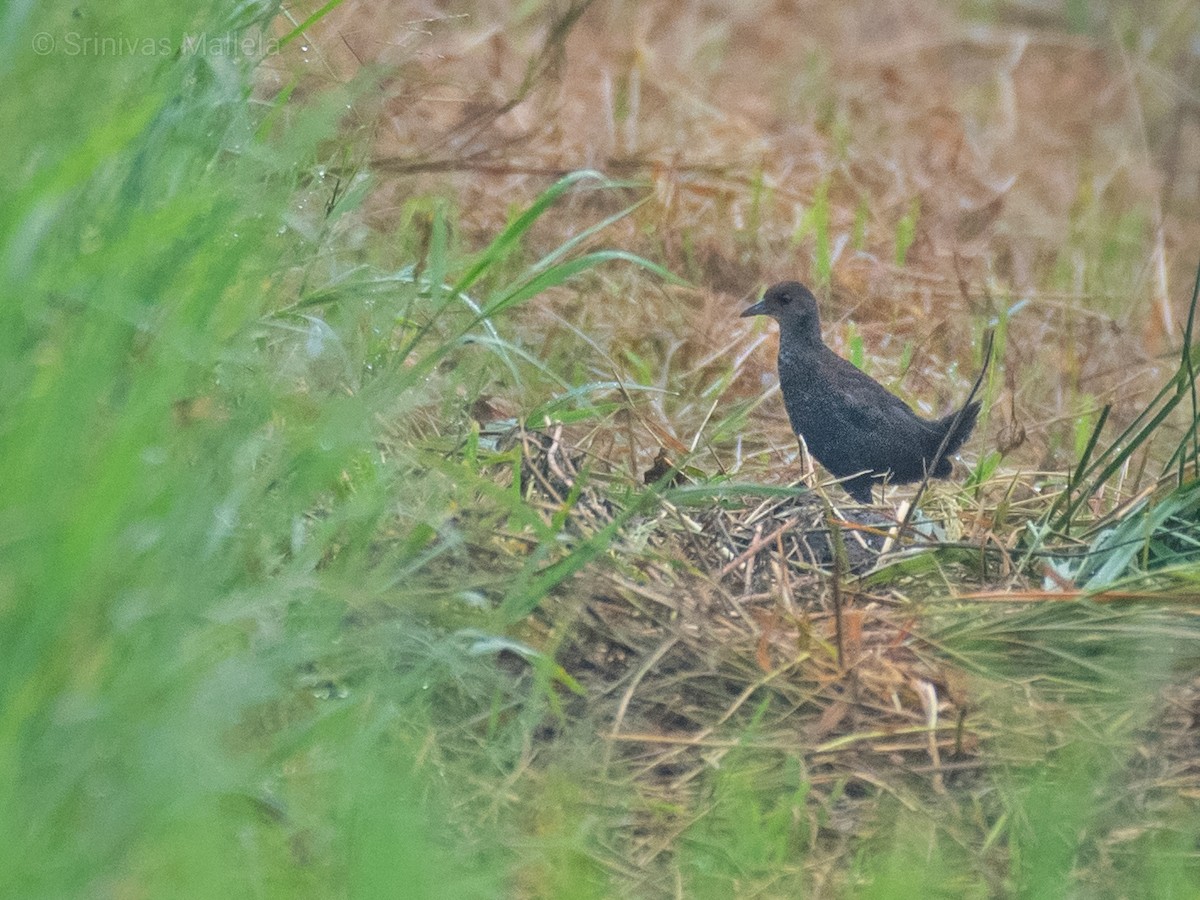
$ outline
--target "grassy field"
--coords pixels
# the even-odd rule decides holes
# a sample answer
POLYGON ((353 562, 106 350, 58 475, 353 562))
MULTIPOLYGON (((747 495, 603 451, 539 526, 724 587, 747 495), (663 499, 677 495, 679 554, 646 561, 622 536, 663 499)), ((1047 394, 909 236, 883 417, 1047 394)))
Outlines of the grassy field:
POLYGON ((2 15, 6 194, 0 213, 0 755, 0 894, 16 897, 1200 897, 1200 417, 1194 316, 1200 287, 1200 13, 1193 3, 705 3, 624 2, 278 5, 252 2, 152 9, 123 2, 56 10, 16 3, 2 15), (931 484, 901 528, 914 489, 890 489, 877 510, 857 509, 800 455, 775 386, 773 329, 736 317, 767 283, 801 278, 818 294, 828 343, 930 417, 961 403, 994 340, 979 425, 950 482, 931 484))

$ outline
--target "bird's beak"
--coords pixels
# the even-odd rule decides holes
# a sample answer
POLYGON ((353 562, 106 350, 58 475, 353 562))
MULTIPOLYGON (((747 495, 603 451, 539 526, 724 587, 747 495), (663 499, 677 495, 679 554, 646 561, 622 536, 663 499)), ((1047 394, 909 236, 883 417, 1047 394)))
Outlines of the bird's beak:
POLYGON ((767 311, 765 305, 765 301, 760 301, 760 302, 750 307, 741 313, 739 317, 749 317, 767 314, 767 311))

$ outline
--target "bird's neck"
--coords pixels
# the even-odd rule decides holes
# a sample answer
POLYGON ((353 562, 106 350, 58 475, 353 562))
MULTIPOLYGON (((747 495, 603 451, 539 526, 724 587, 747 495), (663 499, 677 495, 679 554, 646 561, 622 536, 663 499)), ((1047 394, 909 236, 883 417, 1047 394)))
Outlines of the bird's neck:
POLYGON ((819 324, 812 321, 785 321, 780 322, 781 340, 786 340, 796 345, 803 345, 813 347, 824 347, 819 324))

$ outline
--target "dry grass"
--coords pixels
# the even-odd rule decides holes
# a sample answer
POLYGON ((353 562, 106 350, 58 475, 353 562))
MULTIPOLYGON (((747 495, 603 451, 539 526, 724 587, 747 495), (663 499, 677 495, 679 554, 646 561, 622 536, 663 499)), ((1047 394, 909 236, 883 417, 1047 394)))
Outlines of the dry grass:
MULTIPOLYGON (((1037 620, 1010 621, 998 601, 1051 608, 1082 596, 1068 585, 1041 591, 983 523, 994 520, 994 509, 971 512, 944 491, 931 506, 948 516, 938 525, 959 541, 923 541, 896 556, 896 521, 874 509, 837 507, 823 491, 756 499, 750 486, 723 491, 720 503, 701 502, 684 486, 650 516, 629 523, 607 557, 542 605, 521 631, 531 645, 552 648, 556 660, 589 690, 568 703, 569 720, 596 724, 605 772, 630 784, 638 797, 630 839, 601 862, 639 888, 660 890, 675 877, 680 838, 711 812, 700 785, 749 752, 760 790, 779 790, 781 761, 802 757, 808 837, 801 876, 818 892, 847 890, 847 857, 879 831, 881 798, 930 822, 972 858, 974 875, 1004 894, 1009 861, 989 833, 1002 827, 1006 806, 995 785, 1006 771, 1039 768, 1052 748, 1067 746, 1080 729, 1099 744, 1126 712, 1104 712, 1104 691, 1077 681, 1084 669, 1054 670, 1053 638, 1039 660, 1037 620), (1014 650, 1010 674, 980 678, 978 661, 947 649, 934 603, 940 583, 958 611, 977 605, 984 629, 995 627, 1014 650)), ((1169 681, 1138 735, 1137 749, 1110 805, 1151 811, 1200 798, 1200 772, 1194 764, 1196 680, 1185 672, 1169 681)), ((548 433, 518 432, 527 501, 549 521, 577 496, 567 527, 579 536, 595 534, 612 520, 614 509, 596 487, 624 476, 598 462, 589 432, 578 446, 558 426, 548 433)), ((1099 825, 1095 860, 1081 877, 1098 886, 1134 841, 1153 830, 1136 814, 1128 827, 1099 825)), ((1105 620, 1058 622, 1098 640, 1120 636, 1122 613, 1105 620)), ((1169 599, 1161 593, 1093 595, 1092 602, 1169 599)))
MULTIPOLYGON (((751 327, 731 321, 740 304, 764 284, 786 277, 821 283, 824 256, 830 283, 820 286, 829 340, 845 352, 851 333, 861 334, 871 369, 932 413, 953 404, 976 367, 980 330, 1017 304, 975 452, 1000 446, 1011 468, 1061 469, 1072 462, 1075 419, 1112 401, 1114 425, 1127 420, 1169 369, 1158 359, 1177 339, 1193 259, 1174 250, 1193 246, 1200 230, 1189 209, 1172 203, 1200 167, 1170 138, 1187 124, 1188 90, 1150 50, 1133 56, 1108 41, 1004 24, 970 27, 933 3, 750 4, 726 11, 697 4, 591 3, 574 23, 572 7, 547 7, 513 22, 505 5, 395 6, 351 2, 317 26, 305 64, 322 79, 345 82, 376 61, 393 67, 355 120, 373 134, 377 186, 370 199, 369 222, 386 233, 406 221, 407 199, 431 193, 452 197, 462 215, 462 242, 473 245, 501 228, 514 204, 539 192, 554 173, 587 166, 644 184, 652 200, 603 239, 663 261, 696 287, 666 293, 650 280, 616 273, 572 297, 548 296, 526 324, 529 346, 554 346, 564 327, 579 328, 596 350, 591 366, 603 377, 634 378, 625 354, 634 353, 680 395, 675 408, 653 409, 653 425, 689 444, 709 407, 689 402, 704 385, 704 369, 735 367, 730 399, 756 396, 772 368, 769 345, 750 355, 751 327), (896 265, 898 232, 917 210, 904 265, 896 265), (1177 98, 1148 125, 1146 103, 1177 98)), ((791 441, 774 402, 752 428, 781 448, 791 441)), ((578 212, 567 205, 542 228, 547 249, 568 236, 578 212)), ((652 458, 661 442, 651 433, 637 442, 639 460, 652 458)))

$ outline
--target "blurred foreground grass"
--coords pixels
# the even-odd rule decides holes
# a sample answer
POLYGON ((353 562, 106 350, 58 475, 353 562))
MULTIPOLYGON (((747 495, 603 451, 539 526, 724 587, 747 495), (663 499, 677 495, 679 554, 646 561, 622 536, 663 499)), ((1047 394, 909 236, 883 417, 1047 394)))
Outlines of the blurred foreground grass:
MULTIPOLYGON (((769 694, 731 727, 737 748, 696 787, 694 809, 649 801, 595 734, 609 723, 569 716, 560 697, 580 688, 545 649, 522 644, 524 619, 552 590, 606 549, 605 534, 563 552, 560 532, 479 473, 479 436, 466 412, 495 373, 572 386, 491 318, 601 263, 650 264, 622 253, 584 253, 581 240, 529 261, 520 242, 526 228, 569 190, 604 189, 587 174, 560 181, 483 248, 458 247, 451 207, 429 199, 402 242, 423 248, 404 268, 387 270, 344 222, 364 195, 361 177, 327 175, 329 161, 355 155, 342 118, 355 94, 266 99, 255 94, 252 57, 146 53, 104 57, 32 52, 34 35, 70 33, 73 17, 25 7, 8 12, 0 117, 9 125, 0 156, 16 187, 0 209, 0 456, 7 470, 0 491, 0 855, 4 894, 19 897, 296 896, 332 897, 657 896, 677 875, 680 896, 797 896, 820 885, 848 896, 1061 896, 1087 855, 1080 835, 1098 820, 1130 814, 1104 792, 1134 746, 1144 696, 1167 678, 1191 632, 1155 618, 1147 630, 1116 614, 1098 646, 1094 619, 1048 622, 1043 610, 1015 622, 933 611, 934 636, 990 684, 997 723, 1031 674, 1003 670, 1019 657, 1079 706, 1036 738, 1041 722, 1015 721, 997 774, 944 820, 931 821, 925 801, 886 797, 867 836, 838 830, 844 784, 814 806, 802 748, 757 741, 769 694), (485 551, 506 527, 530 547, 525 565, 485 551)), ((1112 896, 1184 896, 1196 887, 1196 825, 1183 804, 1129 836, 1112 896)), ((277 12, 269 3, 153 11, 119 3, 86 22, 88 32, 157 38, 199 32, 258 35, 277 12)))
MULTIPOLYGON (((475 633, 456 633, 439 622, 480 620, 472 587, 496 583, 505 571, 474 572, 470 525, 454 521, 476 498, 471 468, 411 445, 414 410, 445 424, 451 447, 464 405, 463 385, 479 385, 480 352, 501 366, 541 366, 499 338, 490 318, 589 267, 630 255, 575 252, 572 243, 529 267, 509 262, 524 230, 564 191, 595 176, 566 178, 478 255, 450 251, 445 208, 431 203, 421 268, 380 274, 339 224, 361 198, 362 178, 325 176, 324 156, 353 95, 340 90, 302 104, 255 95, 253 57, 175 53, 180 34, 232 35, 269 48, 271 3, 154 14, 128 4, 77 20, 47 12, 14 14, 6 81, 18 87, 1 102, 14 137, 0 152, 19 186, 0 212, 4 296, 0 454, 10 471, 2 490, 0 677, 0 870, 6 896, 500 896, 515 876, 579 887, 597 875, 572 836, 591 813, 563 805, 575 786, 551 778, 546 803, 520 802, 522 810, 554 810, 544 824, 513 822, 511 798, 490 794, 523 765, 532 732, 546 714, 549 685, 499 671, 475 633), (77 36, 120 36, 112 56, 77 36), (42 116, 29 116, 31 97, 42 97, 42 116)), ((492 505, 529 526, 518 497, 492 505)), ((570 572, 533 580, 540 594, 570 572)))
POLYGON ((45 8, 12 7, 6 15, 2 117, 11 135, 0 153, 12 184, 0 212, 2 311, 0 450, 7 472, 0 493, 0 808, 0 870, 6 896, 394 896, 397 883, 413 895, 495 896, 504 868, 487 864, 495 849, 464 848, 442 828, 454 766, 429 766, 429 690, 452 674, 462 691, 491 695, 500 683, 464 656, 445 657, 444 636, 405 627, 364 649, 354 696, 335 703, 303 674, 342 640, 345 615, 393 585, 420 545, 371 559, 371 530, 387 514, 440 518, 436 486, 414 484, 375 447, 380 423, 414 398, 387 389, 404 375, 395 365, 368 390, 345 392, 335 369, 362 367, 316 319, 273 319, 314 248, 289 221, 303 205, 335 196, 317 177, 318 142, 333 136, 347 98, 330 97, 302 106, 253 98, 251 57, 175 54, 182 33, 257 35, 276 10, 270 3, 148 10, 127 3, 87 12, 84 21, 45 8), (169 41, 171 53, 31 53, 35 36, 80 34, 169 41))

